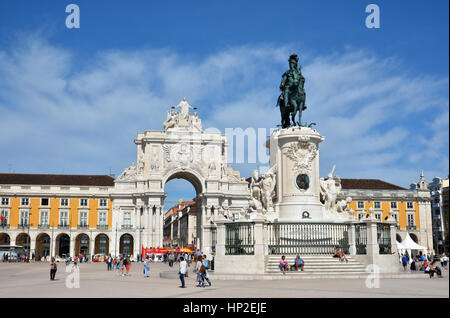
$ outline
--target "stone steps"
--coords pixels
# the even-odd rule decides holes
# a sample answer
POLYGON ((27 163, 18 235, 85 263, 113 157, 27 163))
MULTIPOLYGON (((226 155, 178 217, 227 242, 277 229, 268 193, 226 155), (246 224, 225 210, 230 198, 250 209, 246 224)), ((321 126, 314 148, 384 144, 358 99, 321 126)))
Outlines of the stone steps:
MULTIPOLYGON (((290 271, 286 275, 312 275, 310 274, 319 275, 340 275, 344 274, 359 275, 367 274, 365 265, 347 255, 348 262, 341 262, 338 258, 334 258, 328 255, 316 255, 312 256, 302 256, 305 262, 304 272, 290 271)), ((283 275, 279 268, 279 263, 282 255, 270 255, 266 263, 266 273, 271 274, 283 275)), ((285 255, 289 265, 294 264, 295 255, 285 255)))

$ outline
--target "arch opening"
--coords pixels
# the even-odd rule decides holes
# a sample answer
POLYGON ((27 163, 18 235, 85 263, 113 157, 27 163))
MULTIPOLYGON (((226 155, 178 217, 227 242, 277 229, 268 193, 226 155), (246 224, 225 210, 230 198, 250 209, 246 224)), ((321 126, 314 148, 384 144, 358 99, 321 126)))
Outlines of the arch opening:
POLYGON ((107 235, 102 233, 100 234, 98 234, 95 239, 95 254, 101 254, 108 255, 109 253, 109 239, 107 235))
POLYGON ((36 260, 40 260, 43 257, 49 256, 50 254, 50 237, 47 233, 42 233, 37 236, 36 241, 36 260))
POLYGON ((80 255, 80 254, 84 256, 89 254, 90 240, 89 236, 83 232, 76 237, 75 246, 75 255, 80 255))
POLYGON ((164 191, 166 195, 164 202, 165 211, 164 215, 163 246, 168 247, 190 247, 199 246, 200 242, 200 221, 201 201, 199 197, 203 190, 203 186, 200 178, 190 172, 184 171, 180 171, 171 175, 167 180, 164 186, 164 191))
POLYGON ((0 245, 11 245, 10 242, 11 242, 10 237, 7 233, 0 233, 0 245))
POLYGON ((56 238, 55 243, 56 241, 55 246, 56 255, 60 256, 61 257, 65 257, 65 255, 70 254, 70 239, 69 235, 65 234, 59 234, 56 238))
POLYGON ((122 256, 133 255, 133 251, 134 241, 133 236, 127 233, 125 234, 123 234, 120 238, 120 242, 119 251, 122 256))

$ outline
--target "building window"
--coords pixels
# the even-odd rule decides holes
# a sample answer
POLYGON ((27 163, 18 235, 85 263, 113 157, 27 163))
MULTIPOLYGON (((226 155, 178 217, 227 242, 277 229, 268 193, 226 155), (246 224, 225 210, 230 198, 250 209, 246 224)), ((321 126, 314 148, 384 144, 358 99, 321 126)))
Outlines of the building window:
POLYGON ((375 213, 375 217, 377 220, 381 220, 381 213, 375 213))
POLYGON ((101 206, 99 207, 106 207, 108 206, 107 201, 107 199, 100 199, 99 205, 101 206))
POLYGON ((357 205, 358 209, 364 209, 364 202, 362 201, 358 201, 357 205))
POLYGON ((60 220, 59 225, 62 226, 68 226, 68 211, 60 211, 60 220))
POLYGON ((82 226, 86 226, 84 227, 88 226, 88 212, 86 211, 81 211, 79 215, 80 219, 80 224, 78 225, 82 226))
POLYGON ((123 223, 125 226, 131 226, 131 213, 129 212, 125 212, 124 214, 124 218, 123 223))
POLYGON ((99 212, 99 225, 104 226, 108 225, 107 224, 107 213, 105 212, 99 212))
POLYGON ((48 225, 48 218, 49 214, 48 210, 43 210, 41 211, 40 212, 40 223, 38 224, 43 225, 48 225))
POLYGON ((379 201, 375 201, 374 204, 374 208, 376 209, 380 209, 381 207, 381 203, 379 201))
POLYGON ((5 226, 9 224, 9 211, 7 210, 1 210, 0 215, 0 225, 5 226))
POLYGON ((408 228, 409 227, 414 227, 415 225, 414 218, 414 214, 411 213, 407 215, 408 228))
POLYGON ((21 201, 21 205, 24 206, 28 206, 29 204, 29 198, 22 198, 21 201))
POLYGON ((396 209, 397 209, 397 203, 398 202, 394 201, 392 202, 391 203, 391 208, 396 209))
POLYGON ((9 198, 2 198, 1 200, 1 204, 4 205, 9 205, 9 198))
POLYGON ((88 199, 81 199, 80 202, 80 206, 88 206, 88 199))
POLYGON ((358 219, 361 220, 364 215, 365 214, 360 213, 359 215, 358 213, 358 219))
POLYGON ((41 206, 48 206, 49 204, 49 199, 47 198, 41 198, 41 206))
POLYGON ((409 209, 413 209, 413 202, 407 202, 407 208, 409 209))
POLYGON ((20 226, 28 226, 29 222, 29 211, 20 211, 20 226))
POLYGON ((62 198, 60 202, 60 205, 63 206, 68 206, 69 204, 69 200, 66 198, 62 198))

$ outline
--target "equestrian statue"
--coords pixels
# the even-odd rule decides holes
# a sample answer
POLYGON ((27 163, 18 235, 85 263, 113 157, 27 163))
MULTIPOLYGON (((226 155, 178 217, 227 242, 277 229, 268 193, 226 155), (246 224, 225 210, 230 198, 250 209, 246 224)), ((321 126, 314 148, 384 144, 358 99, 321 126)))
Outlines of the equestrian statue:
POLYGON ((291 126, 302 126, 301 120, 302 116, 302 111, 307 108, 305 104, 306 95, 304 89, 305 78, 303 76, 301 72, 301 66, 298 68, 298 58, 297 54, 292 54, 289 58, 289 65, 290 69, 285 72, 282 76, 282 80, 280 85, 280 89, 282 92, 278 98, 277 107, 280 107, 281 119, 281 125, 283 129, 291 126), (296 121, 296 114, 299 113, 298 121, 296 121))

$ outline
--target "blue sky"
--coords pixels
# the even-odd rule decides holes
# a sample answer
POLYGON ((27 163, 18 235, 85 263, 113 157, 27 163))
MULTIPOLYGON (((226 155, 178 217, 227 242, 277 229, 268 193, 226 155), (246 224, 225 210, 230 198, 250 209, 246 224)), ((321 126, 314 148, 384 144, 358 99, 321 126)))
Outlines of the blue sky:
MULTIPOLYGON (((336 173, 344 178, 378 178, 407 187, 418 178, 421 168, 429 181, 435 176, 446 177, 448 173, 448 78, 449 38, 448 1, 438 0, 428 3, 420 1, 169 1, 34 1, 0 1, 0 166, 0 170, 28 173, 109 173, 109 169, 117 175, 137 157, 133 140, 139 130, 160 129, 168 108, 186 96, 191 105, 197 106, 205 127, 229 128, 238 127, 276 127, 279 116, 275 106, 281 74, 287 69, 287 57, 294 52, 299 54, 305 77, 308 105, 304 120, 318 122, 317 128, 327 139, 321 144, 321 175, 326 175, 335 163, 336 173), (71 3, 79 5, 81 13, 81 29, 67 29, 65 7, 71 3), (380 7, 381 29, 367 29, 365 6, 374 2, 380 7)), ((244 177, 262 165, 234 164, 244 177)), ((180 182, 172 182, 175 196, 192 196, 180 182)))

